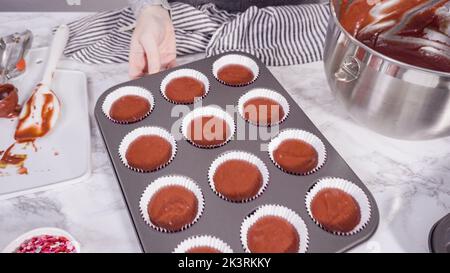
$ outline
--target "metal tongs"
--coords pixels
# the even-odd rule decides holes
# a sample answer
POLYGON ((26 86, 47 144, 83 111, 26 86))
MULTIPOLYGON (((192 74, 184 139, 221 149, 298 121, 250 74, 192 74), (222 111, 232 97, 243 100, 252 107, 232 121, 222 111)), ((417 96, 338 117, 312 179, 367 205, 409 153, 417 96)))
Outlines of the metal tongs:
POLYGON ((33 34, 29 29, 21 33, 16 33, 0 38, 0 84, 4 83, 10 79, 14 78, 21 74, 25 71, 25 57, 27 53, 31 47, 33 38, 33 34))

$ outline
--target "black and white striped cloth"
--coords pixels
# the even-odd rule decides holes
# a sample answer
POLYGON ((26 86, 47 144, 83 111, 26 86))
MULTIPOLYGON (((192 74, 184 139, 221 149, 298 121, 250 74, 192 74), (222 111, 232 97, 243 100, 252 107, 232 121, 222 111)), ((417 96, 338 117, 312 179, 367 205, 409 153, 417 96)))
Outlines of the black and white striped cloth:
MULTIPOLYGON (((207 56, 229 51, 243 51, 254 55, 270 66, 278 66, 298 64, 319 61, 322 57, 327 23, 329 15, 329 7, 325 4, 315 4, 258 8, 253 6, 241 13, 234 14, 218 9, 212 4, 208 4, 197 7, 175 2, 171 4, 171 14, 176 36, 177 52, 179 56, 195 53, 205 52, 207 56)), ((135 21, 135 17, 130 7, 124 9, 100 13, 89 16, 68 24, 70 31, 69 41, 64 54, 75 60, 85 63, 116 63, 127 62, 130 41, 135 21)))

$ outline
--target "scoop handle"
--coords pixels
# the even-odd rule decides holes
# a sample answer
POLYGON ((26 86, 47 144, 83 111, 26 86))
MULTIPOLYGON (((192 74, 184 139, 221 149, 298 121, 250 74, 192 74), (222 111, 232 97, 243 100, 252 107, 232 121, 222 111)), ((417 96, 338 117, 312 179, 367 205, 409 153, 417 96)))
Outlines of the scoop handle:
POLYGON ((65 47, 67 43, 69 36, 69 29, 67 25, 60 25, 56 31, 54 35, 53 40, 50 47, 49 54, 43 78, 41 83, 45 85, 50 86, 52 80, 53 74, 56 68, 57 64, 63 53, 65 47))

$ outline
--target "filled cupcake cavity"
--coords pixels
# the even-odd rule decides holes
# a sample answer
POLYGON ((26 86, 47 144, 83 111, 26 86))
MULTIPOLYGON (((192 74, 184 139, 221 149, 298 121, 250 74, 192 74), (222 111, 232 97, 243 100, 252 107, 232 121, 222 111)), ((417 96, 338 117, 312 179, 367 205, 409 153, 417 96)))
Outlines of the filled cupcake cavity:
POLYGON ((174 185, 163 187, 153 194, 148 204, 147 209, 151 222, 157 226, 172 231, 180 230, 183 227, 193 222, 197 213, 198 207, 198 201, 193 192, 182 186, 174 185))
POLYGON ((222 57, 217 60, 213 65, 213 73, 217 80, 222 83, 226 85, 233 86, 243 86, 251 84, 255 81, 259 74, 259 68, 257 64, 250 58, 246 56, 237 54, 230 54, 222 57))
POLYGON ((202 192, 196 183, 189 178, 178 175, 160 177, 150 184, 145 190, 141 197, 140 205, 141 213, 145 221, 152 227, 160 231, 167 232, 174 232, 183 230, 187 228, 197 221, 203 211, 204 204, 202 192))
POLYGON ((208 174, 209 183, 214 192, 222 198, 229 201, 236 202, 245 202, 253 200, 262 194, 268 185, 269 175, 268 169, 260 159, 254 155, 243 151, 231 151, 219 156, 211 165, 208 174))
POLYGON ((208 235, 203 235, 199 236, 194 236, 187 239, 183 241, 174 249, 173 253, 233 253, 233 251, 229 245, 222 240, 214 236, 208 235))
POLYGON ((351 182, 340 178, 327 177, 320 180, 313 186, 307 194, 305 199, 308 213, 315 223, 325 230, 338 235, 351 235, 361 231, 370 219, 371 211, 370 204, 366 195, 360 188, 351 182))
POLYGON ((206 107, 198 108, 194 110, 185 117, 182 122, 182 134, 189 142, 198 147, 205 148, 213 148, 221 146, 227 143, 231 138, 235 130, 234 120, 229 114, 218 108, 208 106, 206 107))
POLYGON ((119 154, 122 161, 127 167, 133 170, 141 172, 150 172, 158 170, 169 164, 173 159, 176 153, 176 142, 173 136, 164 129, 157 127, 140 127, 127 134, 119 146, 119 154))
POLYGON ((317 136, 305 131, 297 129, 287 129, 280 132, 278 136, 271 140, 268 147, 270 158, 275 165, 282 170, 288 173, 296 175, 307 175, 315 172, 322 167, 326 159, 326 152, 324 144, 317 136))
POLYGON ((191 69, 180 69, 170 73, 164 78, 161 84, 161 92, 164 98, 170 102, 177 104, 191 104, 205 97, 209 91, 209 81, 205 75, 195 70, 191 69))
POLYGON ((263 205, 257 209, 244 220, 241 226, 241 241, 246 252, 255 253, 303 253, 307 251, 309 240, 308 230, 305 223, 296 212, 286 207, 278 205, 263 205))
POLYGON ((278 93, 274 91, 266 89, 253 89, 245 94, 239 99, 238 106, 238 110, 242 118, 243 118, 250 123, 261 126, 271 126, 276 125, 282 122, 286 119, 289 112, 289 105, 286 99, 278 93))
POLYGON ((141 87, 133 86, 124 86, 112 92, 106 97, 102 107, 104 113, 108 118, 114 122, 123 124, 134 123, 140 121, 149 115, 153 109, 155 104, 153 96, 149 91, 141 87))

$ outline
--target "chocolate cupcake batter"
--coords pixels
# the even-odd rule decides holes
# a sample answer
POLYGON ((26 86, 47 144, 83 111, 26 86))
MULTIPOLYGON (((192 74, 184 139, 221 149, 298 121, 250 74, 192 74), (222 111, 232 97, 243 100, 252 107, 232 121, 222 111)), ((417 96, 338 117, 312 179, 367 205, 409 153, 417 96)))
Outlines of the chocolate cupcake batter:
POLYGON ((212 247, 204 246, 200 246, 198 247, 194 247, 189 249, 186 253, 222 253, 219 250, 212 247))
POLYGON ((182 186, 174 185, 166 186, 157 191, 152 197, 148 205, 147 209, 150 220, 156 226, 172 231, 179 231, 185 226, 192 223, 195 219, 198 209, 198 200, 193 192, 182 186))
POLYGON ((150 102, 146 98, 136 95, 126 95, 117 99, 111 106, 109 114, 112 119, 118 122, 129 123, 135 122, 140 120, 146 116, 149 112, 151 108, 150 102))
POLYGON ((416 66, 444 72, 450 73, 450 1, 446 0, 437 1, 423 0, 398 0, 394 1, 386 0, 373 1, 359 0, 342 0, 339 15, 340 24, 352 35, 357 39, 373 49, 391 58, 416 66))
POLYGON ((145 135, 139 137, 131 143, 127 149, 125 156, 129 166, 144 171, 153 171, 163 166, 168 163, 171 158, 172 154, 172 146, 169 141, 159 136, 153 135, 145 135))
POLYGON ((350 232, 358 225, 361 219, 361 214, 359 205, 355 199, 349 194, 339 189, 333 188, 325 188, 317 193, 311 202, 311 212, 314 219, 318 222, 326 229, 333 232, 350 232))
POLYGON ((282 106, 274 100, 262 97, 256 98, 251 99, 244 103, 244 116, 247 121, 250 121, 259 125, 270 125, 275 124, 281 121, 285 114, 282 106))
POLYGON ((14 85, 10 84, 0 84, 0 118, 12 118, 17 116, 20 110, 20 108, 18 104, 18 91, 16 87, 14 85))
POLYGON ((298 174, 302 174, 307 173, 313 170, 317 167, 318 163, 318 154, 314 147, 308 143, 304 141, 296 139, 289 139, 284 141, 277 147, 273 153, 274 160, 278 163, 283 170, 293 173, 298 174))
POLYGON ((234 201, 242 201, 256 196, 262 186, 263 182, 262 174, 255 165, 243 160, 228 160, 220 165, 216 170, 213 177, 213 180, 216 191, 223 195, 228 199, 234 201))
POLYGON ((204 116, 192 120, 188 126, 187 131, 189 140, 195 144, 201 146, 215 146, 220 145, 226 142, 231 132, 230 128, 226 121, 220 118, 212 116, 204 116))
POLYGON ((249 84, 254 80, 255 76, 252 71, 252 70, 247 67, 243 65, 237 64, 228 64, 230 65, 226 65, 219 69, 217 75, 218 79, 228 85, 235 86, 245 85, 249 84))
POLYGON ((192 77, 188 77, 184 76, 186 77, 181 77, 171 80, 167 85, 165 90, 165 94, 168 99, 176 103, 187 104, 194 103, 195 99, 204 96, 206 91, 203 82, 200 81, 192 77))
POLYGON ((300 239, 297 231, 293 225, 282 217, 274 216, 264 216, 258 220, 249 228, 247 236, 247 242, 249 250, 253 253, 297 253, 299 250, 299 243, 300 239))

